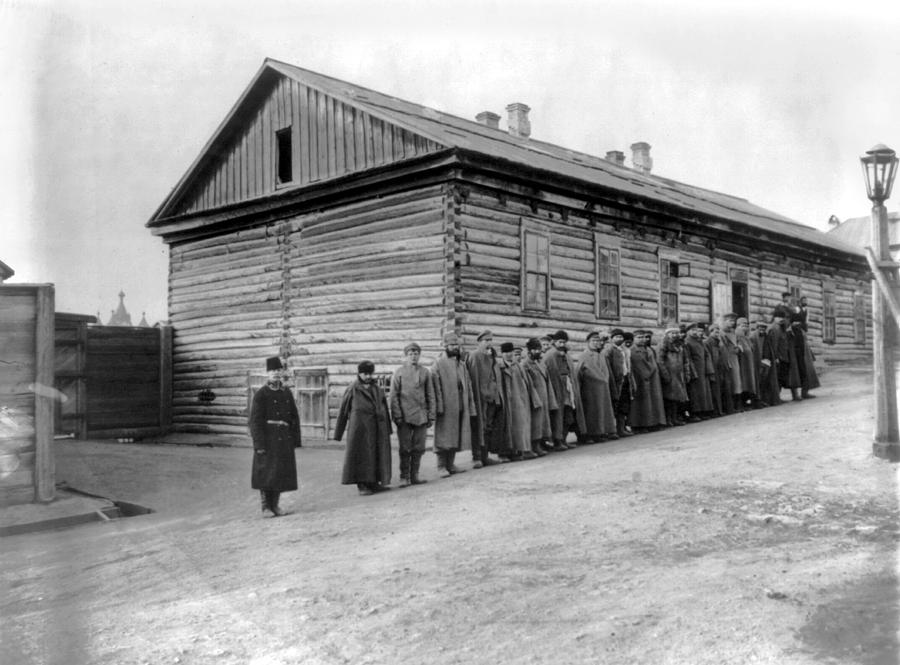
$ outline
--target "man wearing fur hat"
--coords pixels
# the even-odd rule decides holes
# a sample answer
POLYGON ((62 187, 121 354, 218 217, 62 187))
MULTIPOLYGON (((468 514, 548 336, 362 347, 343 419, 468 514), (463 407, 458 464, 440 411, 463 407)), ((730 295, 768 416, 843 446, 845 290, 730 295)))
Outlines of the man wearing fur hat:
POLYGON ((358 366, 357 378, 346 390, 343 396, 334 434, 334 439, 340 441, 345 431, 348 435, 341 484, 356 484, 361 495, 369 495, 388 488, 391 478, 392 467, 390 435, 392 430, 389 407, 383 391, 374 380, 375 365, 370 361, 363 361, 358 366))
POLYGON ((542 354, 541 341, 537 338, 530 338, 526 344, 527 357, 523 359, 521 364, 529 378, 542 406, 533 409, 531 415, 531 441, 532 451, 539 456, 543 456, 552 445, 552 438, 551 417, 558 407, 546 367, 541 363, 542 354))
POLYGON ((532 409, 543 406, 536 395, 527 374, 515 358, 515 345, 511 342, 504 342, 501 346, 501 359, 499 364, 502 381, 501 383, 506 423, 506 432, 510 458, 515 460, 532 459, 537 456, 532 450, 531 439, 531 425, 532 409))
POLYGON ((436 414, 434 433, 434 449, 438 459, 438 467, 444 477, 465 471, 455 466, 455 456, 458 451, 471 449, 472 433, 471 419, 477 412, 469 371, 461 357, 461 343, 456 333, 450 332, 444 336, 444 352, 436 361, 432 370, 435 392, 436 414))
POLYGON ((268 382, 254 394, 250 410, 249 425, 254 451, 251 478, 251 487, 260 491, 262 513, 264 517, 282 516, 284 512, 279 506, 280 493, 298 489, 295 449, 301 445, 300 421, 298 411, 292 393, 283 383, 285 369, 280 357, 271 357, 266 360, 268 382))
POLYGON ((404 349, 405 363, 393 373, 390 386, 390 409, 392 419, 396 426, 399 446, 401 485, 422 484, 427 481, 419 479, 420 460, 425 450, 427 430, 433 424, 435 417, 435 400, 433 384, 429 370, 419 364, 422 348, 415 342, 410 342, 404 349))
POLYGON ((580 355, 575 367, 584 413, 585 426, 581 432, 581 442, 594 443, 609 439, 617 439, 616 424, 610 387, 611 383, 610 371, 607 359, 602 353, 604 346, 608 341, 608 335, 597 331, 591 331, 586 338, 588 348, 580 355))
POLYGON ((574 362, 568 355, 568 334, 563 330, 559 330, 552 337, 552 347, 543 355, 543 361, 547 370, 556 401, 559 407, 552 419, 552 427, 554 446, 559 451, 578 446, 576 442, 566 443, 567 433, 574 430, 578 434, 585 432, 585 423, 583 410, 574 362))

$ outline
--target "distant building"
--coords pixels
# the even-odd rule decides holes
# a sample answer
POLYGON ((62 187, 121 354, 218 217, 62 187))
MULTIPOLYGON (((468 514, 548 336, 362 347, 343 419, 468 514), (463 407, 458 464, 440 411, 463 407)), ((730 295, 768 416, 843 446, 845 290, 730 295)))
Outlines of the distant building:
POLYGON ((120 290, 119 297, 120 300, 117 309, 111 312, 111 316, 107 324, 109 326, 124 326, 131 327, 133 326, 130 314, 128 312, 124 304, 125 293, 120 290))
MULTIPOLYGON (((848 219, 842 222, 833 215, 829 220, 829 235, 844 242, 861 248, 870 247, 872 243, 872 224, 871 215, 848 219)), ((890 252, 895 261, 900 255, 900 213, 891 211, 888 215, 888 231, 890 252)))
POLYGON ((13 276, 16 272, 10 267, 1 261, 0 262, 0 283, 1 283, 13 276))

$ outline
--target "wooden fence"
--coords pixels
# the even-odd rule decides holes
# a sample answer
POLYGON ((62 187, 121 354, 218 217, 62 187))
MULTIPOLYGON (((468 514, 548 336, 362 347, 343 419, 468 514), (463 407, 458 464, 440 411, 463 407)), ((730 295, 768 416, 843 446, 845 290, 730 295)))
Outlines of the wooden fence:
POLYGON ((0 506, 31 501, 49 502, 55 497, 55 468, 53 455, 54 369, 54 289, 52 285, 22 285, 0 285, 0 506))

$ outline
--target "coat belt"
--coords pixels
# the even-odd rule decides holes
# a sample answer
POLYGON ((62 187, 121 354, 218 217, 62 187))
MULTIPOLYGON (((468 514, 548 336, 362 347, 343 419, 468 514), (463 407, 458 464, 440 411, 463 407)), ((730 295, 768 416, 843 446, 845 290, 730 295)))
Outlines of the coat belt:
POLYGON ((280 426, 289 427, 289 423, 286 422, 282 420, 267 420, 267 424, 280 426))

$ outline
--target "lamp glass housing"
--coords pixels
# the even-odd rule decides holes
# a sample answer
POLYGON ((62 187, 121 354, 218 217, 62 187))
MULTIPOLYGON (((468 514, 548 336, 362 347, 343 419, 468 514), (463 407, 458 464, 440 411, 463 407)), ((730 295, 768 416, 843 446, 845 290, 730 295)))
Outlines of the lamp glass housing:
POLYGON ((866 152, 866 156, 860 158, 866 184, 868 198, 877 204, 881 204, 890 197, 897 168, 898 160, 895 151, 881 144, 879 144, 866 152))

